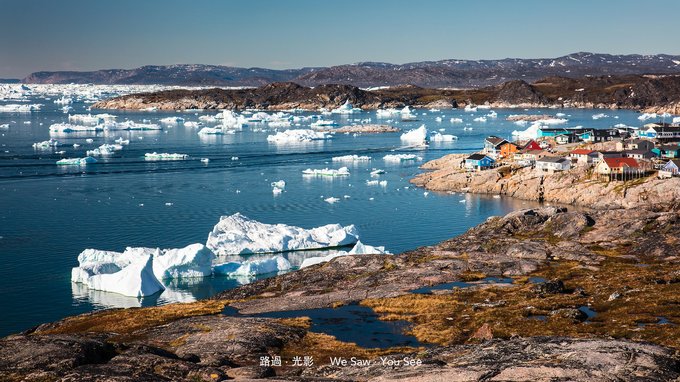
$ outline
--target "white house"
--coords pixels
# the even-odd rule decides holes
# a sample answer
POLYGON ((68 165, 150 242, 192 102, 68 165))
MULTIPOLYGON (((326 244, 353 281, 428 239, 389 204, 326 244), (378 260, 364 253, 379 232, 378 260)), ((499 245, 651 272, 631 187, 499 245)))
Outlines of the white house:
POLYGON ((571 169, 571 162, 569 159, 562 157, 544 157, 536 160, 536 169, 544 171, 563 171, 571 169))

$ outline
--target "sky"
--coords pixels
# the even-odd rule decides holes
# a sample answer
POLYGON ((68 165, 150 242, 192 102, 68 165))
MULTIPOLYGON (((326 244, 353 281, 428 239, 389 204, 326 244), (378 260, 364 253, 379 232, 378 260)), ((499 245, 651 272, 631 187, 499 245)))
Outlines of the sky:
POLYGON ((0 0, 0 78, 22 78, 34 71, 51 70, 90 70, 186 63, 272 68, 276 69, 347 64, 365 61, 400 63, 445 59, 550 58, 581 51, 618 54, 680 54, 680 32, 677 26, 680 4, 679 0, 477 0, 435 0, 403 1, 349 0, 339 1, 317 0, 109 0, 0 0))

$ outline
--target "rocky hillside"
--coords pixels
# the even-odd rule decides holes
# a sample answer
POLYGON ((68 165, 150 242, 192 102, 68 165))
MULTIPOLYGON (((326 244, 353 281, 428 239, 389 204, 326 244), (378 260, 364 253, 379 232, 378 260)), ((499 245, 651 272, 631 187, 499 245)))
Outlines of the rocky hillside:
POLYGON ((680 179, 676 178, 660 180, 653 176, 626 182, 609 182, 598 179, 579 166, 564 172, 549 174, 527 168, 512 170, 507 166, 479 172, 467 173, 459 165, 467 155, 452 154, 424 164, 422 169, 431 170, 416 176, 411 182, 419 186, 435 191, 447 191, 502 195, 526 200, 541 201, 565 205, 568 204, 600 209, 650 207, 657 203, 680 197, 680 179))
POLYGON ((566 107, 642 109, 676 107, 680 99, 680 75, 625 76, 585 77, 579 78, 549 77, 530 83, 520 80, 509 81, 496 86, 470 90, 451 90, 424 88, 410 85, 366 91, 351 85, 323 85, 311 88, 292 83, 275 83, 256 88, 240 89, 176 90, 123 96, 97 103, 92 107, 103 109, 142 109, 153 107, 164 110, 197 109, 238 109, 253 108, 275 110, 298 108, 314 110, 322 107, 334 108, 349 100, 354 106, 369 109, 384 107, 402 107, 406 105, 421 107, 456 107, 468 104, 481 104, 488 103, 495 107, 566 107))
POLYGON ((680 73, 680 56, 662 55, 612 55, 580 52, 557 58, 539 59, 459 60, 455 59, 409 63, 400 65, 370 62, 319 68, 307 68, 284 70, 277 70, 258 68, 242 68, 208 65, 189 65, 147 66, 128 70, 120 69, 102 70, 87 72, 36 72, 23 79, 25 83, 152 84, 177 85, 258 86, 275 82, 290 81, 309 86, 316 86, 324 84, 348 84, 361 87, 384 86, 394 86, 408 84, 433 88, 451 87, 456 88, 471 88, 497 85, 510 80, 522 80, 530 82, 549 76, 573 77, 657 73, 680 73))

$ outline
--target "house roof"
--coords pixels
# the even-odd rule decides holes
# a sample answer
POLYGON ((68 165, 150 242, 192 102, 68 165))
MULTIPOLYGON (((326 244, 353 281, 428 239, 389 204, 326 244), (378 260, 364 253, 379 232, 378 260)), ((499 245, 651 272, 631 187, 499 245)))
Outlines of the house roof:
POLYGON ((680 149, 680 147, 677 145, 662 145, 658 147, 660 150, 667 151, 676 151, 680 149))
POLYGON ((576 149, 571 151, 571 154, 580 155, 589 155, 593 153, 595 153, 595 151, 587 149, 576 149))
POLYGON ((639 149, 635 149, 633 150, 628 150, 624 151, 625 154, 644 155, 656 155, 649 150, 639 149))
POLYGON ((479 154, 475 153, 477 154, 473 154, 466 158, 467 161, 467 159, 472 160, 480 160, 486 157, 492 160, 494 159, 490 158, 483 154, 479 154))
POLYGON ((664 166, 664 167, 672 163, 673 164, 678 168, 680 168, 680 159, 670 159, 664 166))
POLYGON ((486 138, 486 141, 496 146, 497 146, 505 142, 508 142, 504 139, 496 136, 490 136, 486 138))
POLYGON ((618 168, 626 166, 626 167, 639 168, 639 163, 633 158, 604 158, 604 162, 611 168, 618 168))
POLYGON ((568 162, 569 160, 563 157, 557 157, 547 156, 537 160, 537 162, 557 163, 559 163, 568 162))

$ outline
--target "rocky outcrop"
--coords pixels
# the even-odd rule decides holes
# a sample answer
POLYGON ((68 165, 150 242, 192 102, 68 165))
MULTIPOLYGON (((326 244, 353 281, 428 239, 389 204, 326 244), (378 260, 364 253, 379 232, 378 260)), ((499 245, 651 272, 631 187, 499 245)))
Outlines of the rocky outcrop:
POLYGON ((438 107, 450 108, 472 104, 487 104, 493 107, 523 107, 627 108, 637 110, 656 107, 673 109, 680 100, 680 75, 652 76, 640 76, 567 78, 551 77, 529 84, 520 80, 507 82, 497 86, 470 90, 428 89, 410 85, 376 90, 363 90, 351 85, 323 85, 312 88, 301 86, 294 83, 275 83, 252 89, 233 89, 173 90, 150 93, 128 95, 98 102, 92 107, 102 109, 139 109, 156 108, 162 110, 208 109, 239 109, 252 108, 273 110, 335 108, 348 101, 356 107, 367 109, 410 106, 427 108, 438 107))
POLYGON ((411 182, 416 185, 435 191, 447 191, 502 195, 526 200, 541 201, 566 205, 575 205, 600 209, 646 207, 680 198, 680 179, 676 178, 660 180, 653 176, 630 182, 609 182, 591 175, 585 169, 577 167, 565 172, 549 173, 529 168, 512 170, 508 167, 469 173, 460 168, 465 155, 453 154, 425 164, 422 169, 434 170, 417 175, 411 182))

